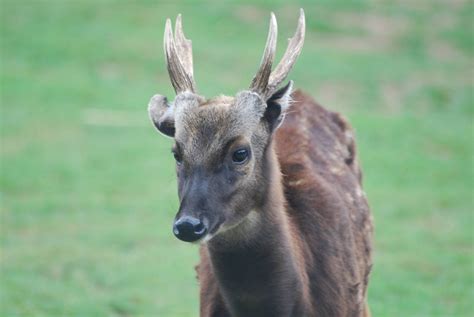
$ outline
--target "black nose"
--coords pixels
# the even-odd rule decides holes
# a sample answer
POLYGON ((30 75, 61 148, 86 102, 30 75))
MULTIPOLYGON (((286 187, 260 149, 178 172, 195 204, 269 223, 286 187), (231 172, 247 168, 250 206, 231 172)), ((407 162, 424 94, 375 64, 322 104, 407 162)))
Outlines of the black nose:
POLYGON ((173 232, 178 239, 188 242, 192 242, 196 241, 201 238, 206 234, 207 230, 206 226, 199 219, 189 216, 185 216, 178 219, 174 224, 173 228, 173 232))

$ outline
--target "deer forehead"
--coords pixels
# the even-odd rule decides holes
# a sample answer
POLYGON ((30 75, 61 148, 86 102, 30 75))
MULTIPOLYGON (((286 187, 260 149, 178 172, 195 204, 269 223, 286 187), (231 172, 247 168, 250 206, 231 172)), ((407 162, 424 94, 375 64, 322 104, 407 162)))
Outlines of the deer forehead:
POLYGON ((225 145, 226 141, 238 137, 250 140, 257 127, 264 112, 265 105, 259 96, 251 92, 242 92, 235 97, 221 96, 206 100, 198 97, 192 98, 177 98, 175 102, 176 115, 175 120, 175 124, 176 130, 175 139, 186 148, 193 151, 199 150, 210 151, 221 148, 225 145))

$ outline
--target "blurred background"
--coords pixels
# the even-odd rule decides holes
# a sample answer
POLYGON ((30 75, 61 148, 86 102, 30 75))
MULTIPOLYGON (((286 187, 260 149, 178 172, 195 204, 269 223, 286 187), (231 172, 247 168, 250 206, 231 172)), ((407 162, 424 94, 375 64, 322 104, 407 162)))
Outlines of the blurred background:
POLYGON ((172 235, 171 224, 178 206, 171 141, 157 134, 148 119, 147 102, 155 92, 175 98, 164 64, 162 42, 165 19, 182 13, 185 32, 193 41, 195 76, 202 95, 232 94, 247 87, 259 64, 265 42, 270 11, 276 12, 280 31, 278 57, 282 56, 287 40, 295 30, 299 7, 305 8, 307 24, 306 42, 301 56, 290 76, 298 87, 312 94, 323 105, 348 117, 356 129, 365 187, 375 217, 375 263, 369 290, 369 301, 374 316, 474 316, 473 241, 473 2, 460 0, 342 1, 338 0, 237 2, 85 1, 1 0, 1 21, 1 91, 1 237, 0 316, 198 316, 198 287, 193 266, 198 262, 198 247, 177 241, 172 235))

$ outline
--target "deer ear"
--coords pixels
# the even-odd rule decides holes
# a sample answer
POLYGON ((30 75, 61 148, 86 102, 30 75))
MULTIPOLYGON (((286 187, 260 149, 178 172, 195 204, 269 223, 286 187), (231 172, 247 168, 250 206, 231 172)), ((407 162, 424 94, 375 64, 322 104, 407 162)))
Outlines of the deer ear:
POLYGON ((158 131, 166 136, 170 137, 174 137, 175 133, 174 112, 174 105, 172 104, 170 105, 166 97, 161 95, 154 95, 149 102, 148 107, 149 116, 154 125, 158 131))
POLYGON ((277 91, 268 98, 266 102, 267 106, 265 112, 264 117, 270 125, 272 131, 276 129, 282 122, 284 118, 286 110, 289 108, 291 101, 291 96, 293 85, 293 81, 289 81, 288 84, 277 91))

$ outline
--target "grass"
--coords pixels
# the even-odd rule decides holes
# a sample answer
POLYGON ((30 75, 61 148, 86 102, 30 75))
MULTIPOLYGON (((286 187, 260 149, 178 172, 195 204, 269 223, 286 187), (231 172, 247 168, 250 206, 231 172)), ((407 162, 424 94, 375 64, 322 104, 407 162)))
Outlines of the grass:
POLYGON ((198 288, 193 267, 198 261, 197 248, 180 242, 172 236, 171 225, 177 206, 172 157, 170 153, 171 141, 156 134, 147 118, 146 107, 149 97, 157 92, 173 97, 163 60, 162 39, 165 18, 183 13, 185 29, 194 46, 195 72, 199 89, 204 95, 231 94, 248 86, 261 58, 270 10, 274 10, 280 25, 279 57, 284 52, 285 40, 294 30, 299 7, 304 6, 308 23, 305 49, 290 78, 330 109, 343 112, 355 126, 365 178, 365 185, 376 222, 375 264, 368 297, 374 316, 474 316, 473 215, 473 49, 472 19, 474 8, 472 1, 368 1, 268 2, 195 2, 119 1, 0 1, 1 176, 0 181, 1 240, 0 316, 196 316, 198 312, 198 288))

